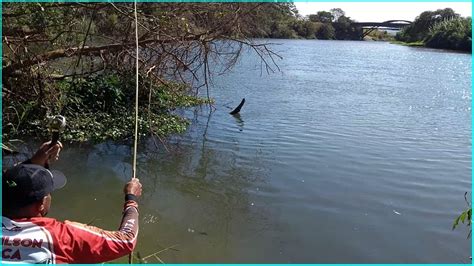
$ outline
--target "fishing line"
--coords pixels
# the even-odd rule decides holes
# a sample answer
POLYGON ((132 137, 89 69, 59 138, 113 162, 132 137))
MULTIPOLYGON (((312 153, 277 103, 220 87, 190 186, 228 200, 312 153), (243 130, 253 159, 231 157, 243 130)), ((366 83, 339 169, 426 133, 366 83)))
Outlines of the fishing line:
POLYGON ((138 28, 137 7, 137 0, 135 0, 134 3, 135 28, 136 54, 136 75, 135 108, 135 121, 134 142, 133 160, 132 167, 133 165, 132 172, 132 178, 136 178, 136 162, 137 154, 138 132, 138 101, 139 79, 139 59, 138 57, 139 53, 138 28))
MULTIPOLYGON (((138 28, 137 5, 137 0, 134 0, 134 6, 135 28, 135 36, 136 56, 135 54, 136 60, 136 79, 135 102, 135 120, 134 143, 133 158, 132 167, 132 179, 136 177, 136 161, 137 155, 138 133, 138 101, 139 79, 139 49, 138 28)), ((133 262, 133 250, 129 255, 128 261, 131 265, 133 262)))

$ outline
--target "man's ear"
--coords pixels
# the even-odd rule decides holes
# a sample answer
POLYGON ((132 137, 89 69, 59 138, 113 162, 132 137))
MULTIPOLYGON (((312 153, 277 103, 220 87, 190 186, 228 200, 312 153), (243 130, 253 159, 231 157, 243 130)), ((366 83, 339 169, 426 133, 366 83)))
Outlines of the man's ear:
POLYGON ((46 210, 48 203, 48 196, 44 196, 42 200, 35 203, 35 209, 41 213, 42 213, 46 210))
POLYGON ((45 209, 46 203, 46 198, 45 196, 42 200, 35 203, 35 208, 38 212, 43 213, 45 209))

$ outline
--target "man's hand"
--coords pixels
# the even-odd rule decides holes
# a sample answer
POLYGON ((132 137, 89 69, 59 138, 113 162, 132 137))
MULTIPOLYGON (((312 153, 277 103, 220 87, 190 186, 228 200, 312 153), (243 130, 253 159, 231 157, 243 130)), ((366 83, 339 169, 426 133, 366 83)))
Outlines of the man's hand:
POLYGON ((142 186, 138 178, 133 178, 125 185, 124 189, 124 193, 127 194, 132 194, 138 197, 140 197, 142 192, 142 186))
POLYGON ((60 142, 58 142, 50 148, 51 141, 42 144, 38 151, 36 152, 30 160, 34 164, 45 166, 50 162, 55 161, 59 159, 59 154, 63 146, 60 142))

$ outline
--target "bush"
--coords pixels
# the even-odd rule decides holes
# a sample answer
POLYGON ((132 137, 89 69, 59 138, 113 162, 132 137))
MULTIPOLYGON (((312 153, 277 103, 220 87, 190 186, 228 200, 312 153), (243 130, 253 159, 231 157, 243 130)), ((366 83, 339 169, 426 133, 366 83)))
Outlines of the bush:
POLYGON ((426 46, 434 48, 453 49, 455 50, 472 51, 472 21, 471 17, 466 18, 458 17, 451 19, 445 20, 435 24, 430 30, 425 40, 426 46))
MULTIPOLYGON (((15 137, 36 135, 43 138, 48 136, 45 120, 46 114, 63 114, 67 119, 67 127, 61 138, 68 141, 75 142, 113 140, 122 140, 131 136, 134 130, 135 116, 135 78, 132 74, 110 72, 83 78, 65 80, 49 84, 50 89, 45 94, 47 106, 38 96, 26 95, 20 100, 9 101, 4 103, 4 113, 3 138, 8 140, 15 137)), ((139 106, 139 131, 140 135, 152 133, 164 136, 175 133, 181 133, 185 131, 188 124, 187 120, 173 114, 172 111, 178 108, 194 106, 207 103, 207 100, 190 96, 186 85, 172 82, 159 85, 149 78, 140 77, 139 106)))
POLYGON ((398 41, 409 42, 414 42, 423 41, 426 37, 431 27, 437 23, 446 20, 459 17, 459 14, 455 13, 451 8, 447 8, 443 9, 439 9, 435 11, 426 11, 421 13, 415 20, 412 24, 404 28, 395 36, 398 41))

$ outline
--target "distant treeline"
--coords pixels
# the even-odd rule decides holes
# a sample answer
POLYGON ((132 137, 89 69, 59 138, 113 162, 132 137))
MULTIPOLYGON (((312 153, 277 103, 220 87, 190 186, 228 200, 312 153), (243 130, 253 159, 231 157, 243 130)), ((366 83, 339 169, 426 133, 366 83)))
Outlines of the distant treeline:
MULTIPOLYGON (((338 8, 331 9, 330 11, 322 11, 303 17, 299 14, 293 3, 281 3, 278 8, 274 8, 262 14, 256 22, 259 26, 253 37, 266 38, 301 39, 346 40, 360 40, 364 29, 351 25, 355 21, 346 15, 342 9, 338 8)), ((435 48, 471 51, 472 33, 472 28, 471 17, 465 18, 456 13, 450 8, 433 11, 426 11, 420 14, 411 25, 400 31, 395 37, 396 40, 407 43, 416 43, 421 46, 425 46, 435 48)), ((394 38, 383 31, 375 31, 369 35, 373 39, 389 40, 394 38)))
POLYGON ((363 30, 350 24, 355 21, 346 16, 344 11, 339 8, 335 8, 328 11, 320 11, 305 17, 300 16, 297 10, 293 3, 288 3, 277 9, 270 10, 265 15, 261 17, 260 23, 260 31, 253 37, 270 38, 297 39, 297 38, 331 40, 359 40, 363 30))
POLYGON ((449 8, 432 11, 426 11, 420 14, 411 25, 405 28, 396 35, 397 40, 409 43, 414 42, 422 42, 425 46, 434 48, 449 49, 467 51, 472 51, 471 43, 472 43, 472 17, 462 17, 449 8))

